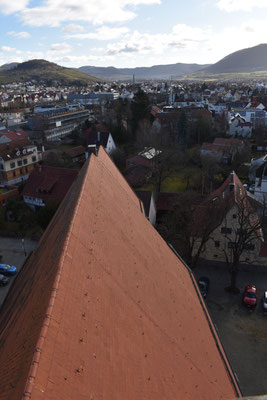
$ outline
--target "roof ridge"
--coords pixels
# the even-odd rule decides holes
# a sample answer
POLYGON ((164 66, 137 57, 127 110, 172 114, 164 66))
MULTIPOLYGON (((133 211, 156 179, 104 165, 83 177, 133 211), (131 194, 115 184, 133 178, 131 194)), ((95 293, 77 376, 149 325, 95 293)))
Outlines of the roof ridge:
MULTIPOLYGON (((73 222, 75 217, 77 213, 77 210, 80 205, 81 199, 80 195, 77 202, 76 202, 74 211, 71 217, 69 224, 69 229, 66 234, 66 237, 62 246, 63 251, 59 259, 58 266, 58 270, 55 277, 54 283, 51 289, 51 295, 49 303, 47 308, 42 326, 40 332, 39 338, 36 344, 31 364, 26 382, 24 391, 21 400, 25 399, 25 397, 31 398, 31 395, 36 377, 43 346, 50 323, 53 308, 57 294, 58 289, 65 257, 67 253, 66 254, 67 245, 69 241, 72 230, 73 222)), ((89 170, 91 156, 88 161, 89 166, 88 167, 82 183, 80 193, 82 193, 84 189, 85 181, 85 177, 89 170)))

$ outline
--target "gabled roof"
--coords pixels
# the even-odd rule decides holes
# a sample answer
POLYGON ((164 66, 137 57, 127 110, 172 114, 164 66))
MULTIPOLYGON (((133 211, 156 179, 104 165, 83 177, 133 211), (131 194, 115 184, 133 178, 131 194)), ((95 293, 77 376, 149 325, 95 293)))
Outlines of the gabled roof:
POLYGON ((0 400, 21 400, 23 396, 32 400, 78 400, 101 399, 131 400, 142 399, 231 399, 240 395, 233 376, 196 284, 190 272, 163 240, 142 213, 139 201, 105 152, 101 147, 98 156, 91 155, 90 162, 85 164, 72 188, 68 193, 35 250, 26 263, 11 288, 0 315, 0 400))
POLYGON ((80 145, 81 146, 77 146, 70 149, 66 151, 66 152, 69 156, 73 158, 84 154, 85 155, 86 150, 84 146, 80 145))
POLYGON ((56 200, 54 201, 60 202, 63 200, 67 193, 77 176, 79 171, 73 169, 61 168, 46 166, 39 166, 31 173, 27 181, 23 190, 22 195, 30 197, 43 199, 45 201, 56 200))
MULTIPOLYGON (((18 140, 13 140, 9 142, 5 143, 0 143, 0 156, 6 161, 10 161, 14 159, 23 157, 24 155, 23 150, 26 151, 27 147, 32 146, 33 146, 29 138, 25 138, 18 140)), ((32 153, 33 152, 27 150, 26 154, 32 153)))

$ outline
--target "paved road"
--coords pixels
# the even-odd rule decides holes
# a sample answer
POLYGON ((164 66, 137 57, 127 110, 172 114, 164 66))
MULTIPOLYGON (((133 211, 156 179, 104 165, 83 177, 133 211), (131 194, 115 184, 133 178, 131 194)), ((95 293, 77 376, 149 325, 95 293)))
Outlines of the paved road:
MULTIPOLYGON (((24 246, 21 239, 7 238, 0 237, 0 253, 2 256, 1 263, 7 263, 5 264, 15 265, 19 271, 23 265, 29 254, 33 251, 36 246, 38 242, 30 240, 26 238, 24 240, 24 246)), ((10 281, 6 287, 0 287, 0 308, 2 304, 14 279, 17 277, 15 275, 14 277, 10 277, 10 281)))
POLYGON ((237 280, 237 286, 241 289, 241 293, 237 295, 232 295, 225 292, 224 288, 230 284, 230 277, 225 265, 218 263, 206 263, 196 268, 195 273, 196 279, 203 275, 210 277, 210 289, 207 299, 207 305, 212 318, 217 328, 219 336, 224 347, 233 369, 238 378, 242 393, 247 396, 265 394, 267 393, 267 315, 264 315, 259 301, 255 311, 248 311, 242 304, 242 292, 246 284, 255 284, 258 289, 260 298, 267 289, 267 267, 262 267, 250 266, 239 272, 237 280))

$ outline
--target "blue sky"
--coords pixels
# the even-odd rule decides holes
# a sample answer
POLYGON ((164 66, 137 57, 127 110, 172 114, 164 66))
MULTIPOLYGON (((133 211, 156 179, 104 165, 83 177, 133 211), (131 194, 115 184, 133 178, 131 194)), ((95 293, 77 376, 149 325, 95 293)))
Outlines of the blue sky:
POLYGON ((267 43, 267 0, 120 0, 12 0, 0 0, 0 28, 1 32, 0 53, 0 64, 16 61, 20 62, 35 58, 42 58, 69 67, 77 67, 85 65, 125 67, 146 66, 181 62, 202 64, 213 63, 232 52, 262 43, 267 43))

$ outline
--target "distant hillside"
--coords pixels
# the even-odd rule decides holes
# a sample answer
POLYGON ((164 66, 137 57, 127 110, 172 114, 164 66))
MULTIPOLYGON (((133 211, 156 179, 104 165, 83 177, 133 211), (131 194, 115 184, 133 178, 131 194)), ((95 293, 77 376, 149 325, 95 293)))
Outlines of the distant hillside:
POLYGON ((12 63, 4 64, 1 66, 0 65, 0 70, 9 70, 16 67, 18 64, 19 63, 13 62, 12 63))
POLYGON ((211 66, 207 67, 202 71, 205 73, 216 73, 214 74, 223 73, 239 73, 248 72, 263 71, 267 71, 267 44, 261 44, 254 47, 240 50, 228 55, 221 60, 211 66))
POLYGON ((173 79, 182 77, 185 74, 189 74, 204 68, 208 65, 176 63, 178 64, 157 65, 150 67, 123 68, 107 67, 82 66, 78 70, 87 74, 93 75, 105 80, 132 80, 134 75, 136 80, 151 79, 173 79))
POLYGON ((9 69, 4 68, 0 69, 0 83, 25 82, 34 80, 38 82, 43 81, 49 83, 56 82, 64 84, 86 84, 96 82, 100 80, 95 77, 84 73, 77 70, 68 68, 62 67, 54 63, 49 62, 45 60, 32 60, 18 64, 15 68, 9 69))

